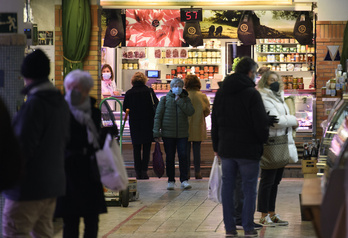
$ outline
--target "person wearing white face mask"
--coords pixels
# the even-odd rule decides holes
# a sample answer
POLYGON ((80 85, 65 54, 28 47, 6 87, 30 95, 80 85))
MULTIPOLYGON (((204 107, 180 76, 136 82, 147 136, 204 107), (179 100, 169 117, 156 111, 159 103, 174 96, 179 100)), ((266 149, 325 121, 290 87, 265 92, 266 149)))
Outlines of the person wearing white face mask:
POLYGON ((96 100, 88 95, 93 85, 93 80, 89 73, 79 70, 74 70, 65 77, 64 84, 66 93, 65 98, 69 106, 71 115, 70 118, 70 140, 65 149, 65 173, 67 185, 66 186, 66 195, 62 197, 58 198, 55 216, 62 217, 64 222, 63 237, 79 237, 79 225, 81 216, 84 220, 85 228, 84 233, 84 237, 97 237, 98 231, 99 213, 107 213, 103 188, 100 179, 95 153, 101 147, 104 137, 101 132, 106 128, 100 128, 101 118, 101 111, 95 106, 96 100), (88 195, 85 194, 88 190, 88 195))
POLYGON ((102 94, 104 98, 112 96, 117 96, 121 95, 122 90, 117 89, 112 68, 111 67, 109 64, 105 64, 102 66, 101 73, 102 71, 101 80, 102 86, 101 84, 102 94))
POLYGON ((187 91, 183 89, 184 83, 182 79, 178 78, 173 78, 170 84, 171 89, 166 96, 162 97, 157 107, 154 121, 153 136, 156 142, 159 142, 163 138, 165 152, 166 154, 166 173, 168 177, 168 190, 173 190, 175 186, 175 155, 177 150, 179 160, 179 164, 181 188, 190 190, 191 186, 188 182, 189 177, 188 174, 188 169, 187 146, 189 134, 189 128, 188 117, 193 115, 195 111, 190 99, 187 91))

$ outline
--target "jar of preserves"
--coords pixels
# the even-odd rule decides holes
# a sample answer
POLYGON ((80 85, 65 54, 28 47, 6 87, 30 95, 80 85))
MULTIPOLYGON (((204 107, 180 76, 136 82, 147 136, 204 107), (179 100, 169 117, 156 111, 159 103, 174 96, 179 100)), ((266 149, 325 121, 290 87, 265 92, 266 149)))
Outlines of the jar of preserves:
POLYGON ((207 57, 212 57, 212 52, 210 51, 207 52, 207 57))
POLYGON ((208 72, 209 71, 209 67, 208 66, 204 66, 204 72, 208 72))
POLYGON ((207 57, 207 52, 205 51, 202 52, 202 56, 203 58, 207 57))
POLYGON ((128 63, 124 63, 123 66, 123 67, 126 71, 128 68, 128 63))
POLYGON ((133 64, 133 69, 138 69, 138 64, 136 63, 133 64))
POLYGON ((212 58, 211 57, 207 57, 207 64, 212 64, 212 58))

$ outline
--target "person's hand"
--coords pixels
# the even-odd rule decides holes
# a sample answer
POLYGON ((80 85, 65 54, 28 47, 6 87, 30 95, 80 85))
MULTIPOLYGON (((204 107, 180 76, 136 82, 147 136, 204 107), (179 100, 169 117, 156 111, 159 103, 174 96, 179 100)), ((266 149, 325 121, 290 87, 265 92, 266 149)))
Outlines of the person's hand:
POLYGON ((161 142, 161 140, 162 142, 161 137, 156 137, 154 138, 155 142, 161 142))
POLYGON ((214 156, 218 156, 218 152, 214 152, 214 156))
POLYGON ((268 118, 269 120, 269 124, 267 125, 274 127, 274 124, 277 124, 279 122, 279 118, 278 120, 277 116, 271 115, 268 114, 271 112, 267 112, 268 118))
POLYGON ((295 130, 297 129, 299 125, 299 124, 297 120, 297 125, 293 126, 292 129, 295 130))
POLYGON ((175 96, 175 101, 179 100, 180 98, 180 96, 178 95, 175 96))

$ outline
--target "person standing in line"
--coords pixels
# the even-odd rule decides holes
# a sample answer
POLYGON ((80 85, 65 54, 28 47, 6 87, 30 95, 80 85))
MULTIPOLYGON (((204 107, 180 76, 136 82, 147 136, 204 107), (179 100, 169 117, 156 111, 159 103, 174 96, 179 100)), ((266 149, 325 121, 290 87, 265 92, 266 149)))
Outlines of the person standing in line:
MULTIPOLYGON (((292 134, 292 130, 298 128, 298 123, 296 117, 290 114, 289 109, 284 100, 283 84, 278 74, 273 71, 266 71, 262 76, 258 84, 258 89, 262 97, 266 111, 273 115, 277 116, 280 121, 270 128, 269 133, 270 137, 286 135, 287 133, 289 153, 291 157, 297 158, 297 151, 292 134)), ((276 214, 275 209, 278 187, 283 175, 284 167, 276 169, 261 169, 261 177, 258 194, 258 210, 261 214, 260 223, 265 226, 273 226, 277 225, 282 226, 288 225, 287 221, 282 220, 278 214, 276 214)))
POLYGON ((5 201, 2 224, 3 226, 3 235, 5 238, 14 237, 53 237, 53 215, 56 205, 56 198, 65 194, 64 150, 69 138, 69 109, 61 92, 52 85, 48 78, 50 71, 50 60, 42 50, 38 49, 25 57, 21 66, 21 73, 24 79, 25 87, 21 92, 27 95, 27 99, 16 115, 13 122, 14 132, 18 139, 24 156, 25 172, 19 182, 14 186, 9 189, 3 191, 5 201))
POLYGON ((155 112, 155 110, 158 104, 158 99, 152 88, 146 87, 147 77, 141 72, 136 72, 131 79, 132 88, 126 92, 123 104, 123 109, 124 113, 129 108, 129 121, 131 136, 133 147, 133 151, 134 165, 137 179, 150 179, 147 173, 148 169, 148 165, 150 158, 151 147, 153 139, 153 132, 152 134, 155 112))
POLYGON ((193 115, 195 111, 188 95, 187 91, 183 89, 184 83, 182 79, 178 78, 173 78, 170 84, 171 90, 166 95, 162 97, 157 107, 154 121, 153 136, 156 142, 160 142, 162 136, 163 140, 166 156, 166 173, 168 177, 168 183, 167 190, 173 190, 175 186, 175 155, 177 150, 179 160, 179 164, 181 188, 190 190, 191 186, 188 182, 189 177, 188 177, 187 144, 189 135, 188 130, 189 126, 188 121, 188 117, 193 115))
MULTIPOLYGON (((79 226, 81 216, 84 220, 84 237, 97 237, 98 233, 99 214, 107 212, 103 188, 101 181, 95 154, 98 149, 102 148, 105 137, 101 133, 101 111, 95 106, 96 100, 88 95, 93 85, 93 80, 90 74, 78 69, 72 71, 65 77, 64 84, 66 92, 65 99, 70 107, 70 140, 65 151, 65 169, 67 185, 66 186, 66 195, 58 198, 55 216, 62 217, 64 222, 63 233, 64 238, 79 238, 79 226)), ((110 128, 103 128, 107 130, 110 128)))
POLYGON ((207 138, 206 125, 205 119, 210 113, 210 103, 206 95, 200 91, 201 87, 201 83, 196 75, 187 75, 184 81, 185 83, 185 89, 187 90, 195 111, 193 115, 189 117, 189 135, 187 149, 189 176, 190 178, 190 163, 191 145, 192 143, 193 151, 194 162, 195 178, 198 179, 203 179, 200 171, 201 157, 201 142, 207 138))
POLYGON ((213 148, 216 155, 220 156, 222 163, 222 199, 223 215, 226 233, 226 237, 239 237, 236 228, 234 201, 234 191, 236 184, 236 178, 238 170, 242 179, 242 188, 244 196, 242 215, 242 221, 245 237, 257 237, 258 234, 254 226, 254 217, 256 198, 256 191, 258 176, 260 159, 263 152, 263 144, 268 140, 268 131, 270 120, 265 110, 260 94, 255 88, 254 80, 257 72, 257 65, 254 60, 248 57, 244 57, 237 65, 234 74, 226 76, 221 87, 216 94, 213 106, 212 117, 212 134, 213 148))
POLYGON ((102 94, 105 99, 106 98, 112 96, 117 96, 121 95, 121 90, 118 90, 115 82, 113 70, 109 64, 105 64, 102 66, 101 73, 102 71, 101 80, 102 86, 101 84, 102 94))

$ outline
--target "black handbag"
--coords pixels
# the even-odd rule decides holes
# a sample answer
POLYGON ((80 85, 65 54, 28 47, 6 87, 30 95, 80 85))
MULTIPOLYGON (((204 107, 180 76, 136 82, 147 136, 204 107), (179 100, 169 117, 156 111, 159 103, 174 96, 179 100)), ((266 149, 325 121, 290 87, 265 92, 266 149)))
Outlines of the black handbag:
POLYGON ((276 169, 284 167, 289 163, 290 156, 289 152, 288 143, 288 134, 280 136, 270 137, 269 137, 267 141, 264 145, 264 149, 262 157, 261 156, 260 167, 263 169, 276 169))

